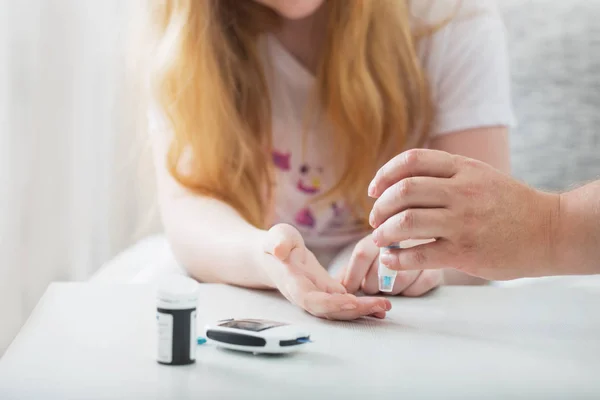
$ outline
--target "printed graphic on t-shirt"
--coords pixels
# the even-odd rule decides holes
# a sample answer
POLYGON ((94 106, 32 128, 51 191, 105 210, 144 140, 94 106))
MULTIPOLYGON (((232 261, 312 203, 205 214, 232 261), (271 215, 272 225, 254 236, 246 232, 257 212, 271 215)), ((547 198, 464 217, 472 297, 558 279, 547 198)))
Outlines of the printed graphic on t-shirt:
POLYGON ((329 220, 325 228, 325 230, 331 234, 340 235, 352 235, 360 233, 364 233, 365 229, 364 225, 356 218, 348 207, 340 201, 331 203, 332 216, 329 220))
POLYGON ((313 195, 318 194, 321 190, 321 184, 323 176, 323 167, 311 167, 309 164, 305 163, 301 165, 299 170, 300 174, 296 185, 297 189, 304 193, 309 195, 313 195))
POLYGON ((323 193, 331 187, 331 177, 327 175, 327 169, 323 166, 316 163, 305 162, 298 162, 293 151, 276 149, 272 153, 273 162, 277 170, 277 195, 279 202, 280 215, 278 215, 279 222, 286 222, 291 223, 295 226, 304 234, 310 236, 314 235, 323 236, 353 235, 364 232, 364 227, 353 215, 350 209, 340 200, 328 203, 318 202, 313 202, 316 196, 323 193), (287 215, 281 215, 282 211, 287 215))
POLYGON ((274 150, 272 153, 272 157, 274 165, 279 169, 283 171, 288 171, 291 169, 290 162, 291 154, 290 152, 284 153, 274 150))

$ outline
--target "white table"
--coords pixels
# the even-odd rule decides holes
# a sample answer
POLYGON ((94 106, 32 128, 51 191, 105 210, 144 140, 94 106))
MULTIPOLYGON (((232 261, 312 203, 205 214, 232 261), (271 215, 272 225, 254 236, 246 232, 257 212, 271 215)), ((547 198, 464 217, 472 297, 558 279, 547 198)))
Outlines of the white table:
POLYGON ((200 327, 209 321, 230 317, 262 317, 300 323, 311 329, 314 342, 306 351, 292 356, 256 356, 221 350, 209 345, 199 346, 196 365, 181 367, 162 366, 155 362, 155 313, 153 287, 141 285, 53 284, 48 290, 26 325, 0 361, 0 399, 271 399, 410 399, 414 398, 503 399, 600 398, 600 289, 591 286, 574 289, 545 287, 493 288, 444 287, 427 297, 419 299, 395 298, 388 319, 383 321, 368 319, 344 323, 320 320, 307 315, 272 293, 250 291, 218 285, 202 285, 198 313, 200 327))

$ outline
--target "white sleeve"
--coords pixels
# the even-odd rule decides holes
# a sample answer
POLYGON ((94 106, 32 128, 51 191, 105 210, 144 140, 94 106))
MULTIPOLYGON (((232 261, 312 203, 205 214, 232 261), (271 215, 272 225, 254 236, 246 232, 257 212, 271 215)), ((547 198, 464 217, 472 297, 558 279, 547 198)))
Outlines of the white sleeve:
POLYGON ((457 17, 441 29, 430 39, 427 57, 428 63, 425 67, 431 83, 436 112, 432 135, 436 135, 487 126, 515 126, 515 120, 512 107, 510 89, 510 78, 504 25, 497 10, 474 11, 471 16, 467 13, 457 17))

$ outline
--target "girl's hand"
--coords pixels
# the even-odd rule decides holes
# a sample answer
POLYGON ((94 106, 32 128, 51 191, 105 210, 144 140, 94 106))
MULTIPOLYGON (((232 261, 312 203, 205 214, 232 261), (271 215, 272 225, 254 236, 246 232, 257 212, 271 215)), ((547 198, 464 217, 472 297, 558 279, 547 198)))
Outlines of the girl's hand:
POLYGON ((333 279, 320 264, 312 252, 305 247, 301 234, 292 226, 285 224, 275 226, 269 230, 263 244, 264 256, 263 265, 266 273, 276 287, 289 301, 318 317, 337 320, 351 320, 370 315, 383 319, 391 307, 391 303, 384 298, 364 297, 359 298, 347 292, 343 285, 333 279))
POLYGON ((552 237, 558 221, 558 196, 539 192, 522 184, 482 162, 433 150, 411 150, 394 158, 379 170, 369 189, 369 195, 377 199, 369 219, 375 229, 373 238, 380 247, 411 238, 416 239, 436 238, 435 242, 407 249, 389 251, 381 260, 390 268, 397 270, 412 270, 454 268, 468 274, 489 279, 503 280, 527 276, 540 276, 542 272, 529 267, 535 265, 550 265, 553 255, 552 237))
MULTIPOLYGON (((379 293, 378 278, 378 270, 380 249, 376 245, 370 234, 359 242, 355 247, 348 266, 341 272, 340 277, 341 282, 349 293, 355 293, 360 290, 367 295, 374 295, 379 293)), ((423 295, 440 285, 443 279, 443 272, 435 270, 423 271, 416 270, 412 271, 402 271, 398 272, 391 295, 397 295, 401 294, 405 296, 415 297, 423 295)))

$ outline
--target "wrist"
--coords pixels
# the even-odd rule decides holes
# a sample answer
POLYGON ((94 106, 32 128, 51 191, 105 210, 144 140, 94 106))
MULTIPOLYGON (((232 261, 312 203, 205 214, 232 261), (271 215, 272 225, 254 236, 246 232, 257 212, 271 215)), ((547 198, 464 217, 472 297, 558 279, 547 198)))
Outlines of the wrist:
POLYGON ((553 245, 554 261, 551 272, 555 275, 567 275, 595 273, 586 269, 586 262, 585 251, 581 251, 587 246, 593 246, 593 243, 589 243, 590 232, 584 228, 590 219, 590 215, 580 212, 580 205, 578 202, 578 193, 575 191, 557 195, 558 199, 557 214, 555 227, 553 235, 554 240, 553 245))
POLYGON ((271 275, 268 269, 271 265, 269 258, 273 257, 265 252, 265 245, 268 232, 264 230, 257 230, 251 237, 251 257, 249 261, 253 266, 252 270, 256 271, 258 275, 257 277, 264 286, 269 289, 275 289, 276 285, 271 278, 271 275))
POLYGON ((543 193, 548 198, 549 206, 546 212, 547 228, 545 252, 546 257, 543 258, 545 261, 538 276, 559 275, 564 275, 568 273, 565 269, 565 264, 562 260, 564 256, 565 252, 566 239, 565 234, 565 224, 564 199, 562 194, 557 194, 543 193))

